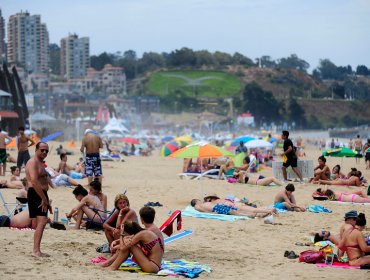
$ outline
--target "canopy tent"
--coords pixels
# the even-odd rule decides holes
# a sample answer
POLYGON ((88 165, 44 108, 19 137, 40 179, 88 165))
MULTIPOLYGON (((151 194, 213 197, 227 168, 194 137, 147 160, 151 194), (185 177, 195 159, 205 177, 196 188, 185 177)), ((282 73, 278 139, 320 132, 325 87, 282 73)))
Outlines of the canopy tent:
POLYGON ((55 118, 49 115, 44 113, 38 113, 40 112, 33 114, 30 116, 30 120, 33 122, 40 122, 53 121, 57 120, 55 118))
POLYGON ((123 138, 129 131, 120 121, 115 118, 111 118, 108 123, 103 129, 101 133, 102 133, 102 136, 110 137, 123 138))
POLYGON ((248 141, 248 142, 244 144, 244 146, 250 149, 251 148, 266 148, 271 149, 273 148, 273 144, 269 142, 264 140, 258 139, 259 140, 254 140, 248 141))

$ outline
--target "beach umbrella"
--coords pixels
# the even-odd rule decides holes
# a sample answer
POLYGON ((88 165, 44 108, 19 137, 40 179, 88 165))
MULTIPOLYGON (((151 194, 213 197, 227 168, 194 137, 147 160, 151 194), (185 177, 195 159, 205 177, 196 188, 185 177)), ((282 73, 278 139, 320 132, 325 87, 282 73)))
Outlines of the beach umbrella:
POLYGON ((249 148, 272 148, 273 146, 274 145, 269 142, 261 139, 256 139, 258 140, 253 140, 249 141, 243 145, 246 147, 249 148))
POLYGON ((122 139, 122 143, 123 142, 131 144, 138 144, 141 142, 137 139, 132 137, 126 137, 122 139))
POLYGON ((172 141, 175 137, 173 136, 166 136, 162 138, 161 141, 164 142, 172 141))
POLYGON ((192 142, 192 138, 193 137, 189 136, 183 135, 185 136, 182 136, 175 138, 175 141, 183 141, 187 143, 185 144, 190 144, 192 142))
POLYGON ((243 136, 241 136, 235 139, 231 142, 230 146, 239 146, 240 142, 243 142, 244 144, 252 140, 254 140, 257 138, 247 135, 243 136))
POLYGON ((189 143, 185 142, 187 141, 181 140, 175 140, 171 142, 176 142, 180 148, 187 146, 189 143))
POLYGON ((246 153, 242 152, 240 153, 239 153, 236 155, 235 156, 233 160, 236 167, 239 167, 243 165, 243 161, 246 156, 246 153))
POLYGON ((233 155, 232 153, 226 150, 211 144, 204 142, 200 142, 192 144, 191 144, 176 151, 169 156, 169 157, 174 158, 215 158, 228 156, 226 157, 232 157, 233 155))
POLYGON ((342 157, 362 157, 362 155, 356 151, 346 147, 342 147, 342 148, 329 149, 329 150, 323 152, 322 154, 323 156, 342 157))
POLYGON ((160 153, 161 156, 166 157, 173 153, 174 152, 181 148, 177 142, 176 141, 172 141, 162 146, 160 153))

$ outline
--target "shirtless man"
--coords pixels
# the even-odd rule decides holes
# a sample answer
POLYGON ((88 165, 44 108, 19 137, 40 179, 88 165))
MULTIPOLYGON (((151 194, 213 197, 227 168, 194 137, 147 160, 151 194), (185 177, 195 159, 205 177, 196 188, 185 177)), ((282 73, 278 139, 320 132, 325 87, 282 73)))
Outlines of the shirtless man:
POLYGON ((103 147, 103 143, 101 138, 97 134, 96 136, 90 128, 85 131, 85 136, 83 137, 81 147, 80 149, 81 153, 86 152, 85 163, 85 174, 88 178, 88 183, 90 184, 94 177, 98 177, 100 182, 102 183, 102 170, 99 150, 103 147))
POLYGON ((217 197, 214 201, 203 202, 199 199, 195 199, 191 200, 191 205, 198 211, 202 212, 219 214, 230 215, 247 216, 252 218, 257 217, 265 217, 273 213, 276 210, 270 209, 266 209, 256 208, 245 205, 238 204, 230 202, 231 201, 222 200, 217 197))
POLYGON ((70 166, 67 162, 68 158, 66 153, 62 153, 61 155, 60 153, 60 162, 57 170, 56 171, 63 174, 70 176, 73 179, 82 179, 84 178, 84 174, 77 172, 74 167, 70 166))
POLYGON ((45 257, 50 255, 41 252, 40 247, 41 241, 47 220, 48 211, 52 214, 52 210, 47 193, 48 189, 48 175, 43 166, 43 162, 47 156, 49 151, 48 143, 40 142, 36 144, 35 155, 27 162, 25 170, 28 184, 28 192, 27 196, 28 200, 29 216, 32 220, 32 228, 36 228, 34 235, 34 240, 32 256, 37 257, 45 257))
POLYGON ((296 201, 294 196, 293 193, 295 190, 295 188, 293 184, 288 184, 285 188, 285 190, 278 192, 276 196, 275 197, 274 203, 274 207, 278 209, 287 210, 291 211, 304 212, 306 211, 304 207, 301 207, 296 204, 296 201))
POLYGON ((29 147, 35 144, 33 140, 26 136, 24 132, 25 131, 24 127, 19 127, 18 132, 19 130, 19 133, 17 141, 18 154, 17 161, 17 165, 21 170, 22 165, 24 164, 26 165, 30 158, 28 147, 29 147))
MULTIPOLYGON (((356 151, 356 152, 360 153, 362 152, 363 144, 362 146, 362 141, 359 134, 358 136, 357 134, 357 138, 354 141, 354 147, 356 151)), ((360 159, 359 157, 356 157, 356 163, 359 163, 360 159)))
POLYGON ((6 139, 11 140, 11 139, 9 136, 2 132, 1 127, 0 129, 0 165, 2 165, 2 168, 0 168, 0 176, 5 176, 6 168, 7 155, 6 150, 6 146, 5 141, 6 139))

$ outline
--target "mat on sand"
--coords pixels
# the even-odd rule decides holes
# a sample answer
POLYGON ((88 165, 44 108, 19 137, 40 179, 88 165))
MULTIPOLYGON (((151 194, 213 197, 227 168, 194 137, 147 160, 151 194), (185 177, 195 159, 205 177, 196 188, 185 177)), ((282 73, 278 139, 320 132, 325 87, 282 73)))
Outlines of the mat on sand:
POLYGON ((187 217, 194 217, 199 218, 212 219, 226 221, 246 220, 248 220, 252 218, 245 216, 228 215, 218 214, 208 213, 200 212, 196 210, 191 206, 187 206, 182 212, 182 216, 187 217))

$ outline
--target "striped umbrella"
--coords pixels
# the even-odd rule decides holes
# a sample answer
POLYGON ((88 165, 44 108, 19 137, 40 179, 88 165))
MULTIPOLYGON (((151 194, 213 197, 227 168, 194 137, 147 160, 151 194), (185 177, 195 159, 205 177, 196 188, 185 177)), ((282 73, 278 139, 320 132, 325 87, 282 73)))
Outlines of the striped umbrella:
POLYGON ((181 147, 177 142, 173 141, 162 146, 160 153, 161 156, 166 157, 168 156, 177 150, 181 148, 181 147))
POLYGON ((176 151, 169 156, 171 158, 215 158, 227 156, 232 156, 234 155, 230 152, 226 150, 208 143, 203 142, 199 142, 187 146, 180 149, 176 151))

